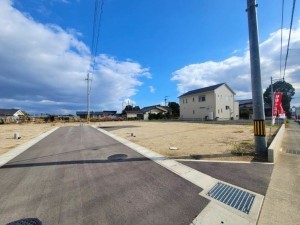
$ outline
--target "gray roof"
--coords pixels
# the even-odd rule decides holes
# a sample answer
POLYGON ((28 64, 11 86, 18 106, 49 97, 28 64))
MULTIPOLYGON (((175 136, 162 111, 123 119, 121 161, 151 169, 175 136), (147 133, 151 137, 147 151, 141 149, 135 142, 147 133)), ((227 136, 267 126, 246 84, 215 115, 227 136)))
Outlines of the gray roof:
POLYGON ((162 110, 162 109, 166 111, 169 111, 169 107, 165 106, 157 105, 153 105, 155 106, 150 106, 142 108, 141 111, 144 112, 144 113, 149 111, 153 109, 157 109, 162 110))
POLYGON ((3 116, 12 116, 18 111, 20 110, 18 109, 0 109, 0 115, 3 116))
POLYGON ((179 97, 179 98, 182 97, 190 95, 198 94, 206 92, 212 91, 218 88, 223 85, 227 85, 225 86, 234 94, 236 93, 225 83, 220 83, 222 84, 219 84, 211 86, 198 89, 197 89, 190 91, 187 92, 180 96, 179 97))
POLYGON ((238 101, 240 105, 243 104, 252 104, 253 100, 251 99, 247 99, 243 100, 238 100, 238 101))

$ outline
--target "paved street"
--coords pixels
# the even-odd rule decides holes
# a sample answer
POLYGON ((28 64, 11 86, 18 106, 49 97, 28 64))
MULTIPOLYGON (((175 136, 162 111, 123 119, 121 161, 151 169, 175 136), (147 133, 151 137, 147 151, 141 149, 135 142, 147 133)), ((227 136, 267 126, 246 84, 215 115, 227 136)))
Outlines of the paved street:
POLYGON ((263 195, 265 195, 267 191, 271 176, 273 168, 273 164, 263 163, 239 163, 217 162, 212 162, 190 161, 182 161, 180 162, 188 166, 211 176, 215 178, 241 187, 263 195))
POLYGON ((109 137, 88 126, 66 127, 59 129, 11 161, 0 169, 0 224, 5 224, 26 217, 40 218, 44 225, 117 224, 190 224, 193 220, 210 201, 200 196, 201 189, 109 137))

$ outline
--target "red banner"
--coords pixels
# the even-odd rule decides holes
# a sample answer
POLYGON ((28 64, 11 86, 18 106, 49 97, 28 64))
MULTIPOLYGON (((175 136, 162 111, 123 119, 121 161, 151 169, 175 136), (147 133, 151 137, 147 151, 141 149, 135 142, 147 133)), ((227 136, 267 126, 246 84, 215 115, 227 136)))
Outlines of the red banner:
POLYGON ((273 113, 273 117, 277 117, 277 115, 278 113, 280 117, 285 117, 285 112, 282 106, 282 93, 278 92, 275 92, 274 95, 274 102, 273 113))

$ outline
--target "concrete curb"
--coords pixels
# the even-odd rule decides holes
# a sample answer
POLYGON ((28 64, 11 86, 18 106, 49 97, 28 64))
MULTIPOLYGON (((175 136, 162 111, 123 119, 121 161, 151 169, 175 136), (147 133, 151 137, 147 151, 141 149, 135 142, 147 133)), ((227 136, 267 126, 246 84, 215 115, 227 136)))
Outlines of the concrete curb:
POLYGON ((31 140, 21 145, 16 147, 9 151, 5 153, 0 156, 0 167, 1 167, 14 158, 28 149, 46 137, 53 132, 59 128, 60 127, 56 127, 46 132, 31 140))
POLYGON ((260 210, 263 202, 264 196, 246 189, 237 186, 226 182, 222 181, 221 182, 228 185, 253 194, 256 196, 249 214, 243 213, 235 209, 208 196, 207 194, 211 188, 217 184, 219 180, 201 172, 180 163, 175 160, 170 159, 139 145, 117 136, 96 126, 90 125, 94 128, 119 142, 150 159, 156 163, 171 171, 179 176, 184 179, 203 189, 203 191, 199 193, 199 195, 210 200, 209 205, 194 219, 190 225, 217 224, 223 223, 227 224, 236 225, 255 225, 257 222, 260 210), (208 221, 214 221, 211 223, 208 221))
POLYGON ((285 124, 282 124, 281 127, 275 137, 268 149, 268 161, 271 162, 276 163, 277 157, 279 153, 280 150, 281 152, 281 146, 283 138, 285 131, 285 124))

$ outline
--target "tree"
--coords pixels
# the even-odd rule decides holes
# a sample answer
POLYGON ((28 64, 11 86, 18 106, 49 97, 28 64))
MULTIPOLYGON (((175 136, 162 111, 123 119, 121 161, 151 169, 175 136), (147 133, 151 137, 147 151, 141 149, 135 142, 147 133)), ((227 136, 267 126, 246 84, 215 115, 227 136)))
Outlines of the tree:
MULTIPOLYGON (((291 84, 285 81, 278 81, 273 84, 273 92, 279 92, 283 93, 282 98, 282 106, 285 112, 286 112, 286 116, 291 119, 290 103, 292 99, 292 95, 293 97, 295 93, 295 90, 291 84)), ((264 98, 264 102, 267 103, 272 104, 271 89, 271 84, 266 90, 263 95, 264 98)))
POLYGON ((140 109, 140 107, 138 106, 134 106, 134 107, 131 105, 126 105, 125 109, 122 111, 122 114, 125 114, 125 111, 139 111, 140 109))
POLYGON ((179 112, 180 108, 180 107, 178 103, 174 102, 170 102, 169 101, 168 106, 171 110, 172 112, 172 117, 179 117, 180 111, 179 112))

